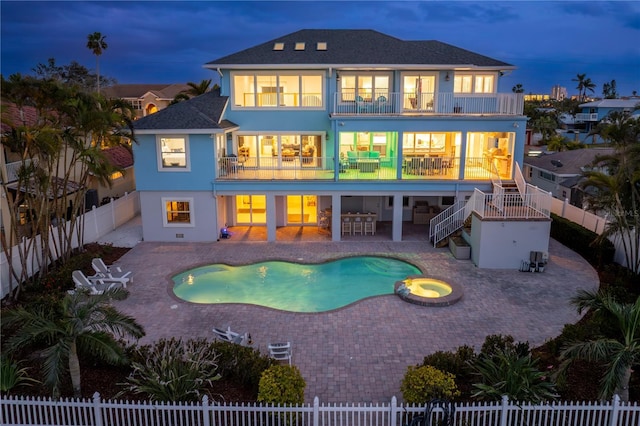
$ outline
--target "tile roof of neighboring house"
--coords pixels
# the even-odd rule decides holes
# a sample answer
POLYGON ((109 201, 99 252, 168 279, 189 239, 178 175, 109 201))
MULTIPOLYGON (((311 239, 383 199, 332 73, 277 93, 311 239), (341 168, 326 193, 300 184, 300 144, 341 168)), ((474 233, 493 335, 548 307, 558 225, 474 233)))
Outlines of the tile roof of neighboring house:
POLYGON ((150 92, 160 99, 166 99, 171 100, 179 93, 190 88, 187 84, 175 83, 173 84, 121 84, 108 87, 102 90, 105 96, 112 98, 141 98, 146 94, 150 92))
POLYGON ((539 169, 547 170, 557 175, 567 176, 574 175, 578 175, 582 173, 581 168, 591 163, 597 155, 608 155, 614 152, 614 148, 593 148, 589 149, 581 149, 543 154, 538 157, 525 156, 523 162, 539 169), (558 161, 563 165, 559 168, 551 162, 552 160, 558 161))
POLYGON ((117 146, 104 149, 103 152, 113 165, 125 169, 130 167, 134 164, 132 151, 123 146, 117 146))
POLYGON ((231 127, 237 126, 227 120, 220 120, 227 103, 228 96, 220 96, 213 92, 209 92, 202 95, 177 103, 155 113, 142 118, 134 122, 134 127, 135 131, 144 130, 167 130, 174 129, 178 130, 219 129, 231 127))
POLYGON ((24 106, 21 112, 17 105, 13 103, 2 103, 2 115, 3 121, 1 124, 1 133, 9 132, 12 127, 4 122, 5 119, 15 126, 23 125, 34 126, 38 121, 38 116, 37 111, 34 107, 28 106, 24 106))
POLYGON ((636 105, 640 105, 640 98, 636 99, 605 99, 584 103, 579 105, 579 107, 584 108, 588 107, 595 108, 626 108, 635 109, 636 105))
POLYGON ((209 68, 216 68, 220 65, 232 65, 236 67, 255 65, 315 65, 322 64, 343 65, 361 65, 453 65, 469 67, 495 67, 501 69, 513 69, 512 65, 460 48, 434 40, 424 41, 406 41, 372 30, 314 30, 309 29, 298 31, 224 57, 208 62, 205 66, 209 68), (305 42, 305 50, 295 50, 295 43, 305 42), (317 50, 317 43, 326 42, 326 50, 317 50), (283 50, 274 50, 274 43, 284 43, 283 50))

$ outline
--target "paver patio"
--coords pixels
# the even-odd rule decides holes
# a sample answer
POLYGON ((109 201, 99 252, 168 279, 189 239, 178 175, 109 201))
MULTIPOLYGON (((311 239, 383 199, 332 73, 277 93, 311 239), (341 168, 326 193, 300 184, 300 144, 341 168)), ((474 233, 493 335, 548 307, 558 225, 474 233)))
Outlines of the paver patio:
POLYGON ((141 242, 118 261, 118 266, 135 271, 128 299, 115 303, 118 309, 136 318, 148 332, 141 342, 146 343, 173 336, 186 338, 205 337, 213 339, 212 326, 231 326, 235 331, 251 333, 254 347, 265 353, 268 342, 287 340, 293 342, 293 362, 300 370, 307 383, 304 400, 311 402, 316 395, 323 402, 388 402, 395 394, 401 401, 400 384, 407 367, 421 362, 424 356, 438 350, 453 350, 464 343, 479 348, 488 334, 510 334, 518 341, 527 341, 534 347, 559 334, 565 324, 574 322, 580 318, 567 301, 580 289, 592 289, 598 286, 598 274, 583 258, 555 241, 551 240, 549 263, 543 273, 480 269, 467 260, 455 260, 446 248, 434 248, 424 241, 404 242, 372 241, 324 242, 259 242, 233 238, 216 243, 163 243, 141 242), (395 295, 373 297, 331 312, 311 314, 284 312, 258 306, 237 304, 217 305, 199 305, 183 301, 173 296, 171 276, 186 269, 211 263, 246 264, 262 260, 284 260, 313 263, 359 254, 393 256, 414 263, 427 275, 459 282, 464 288, 464 298, 455 305, 446 307, 422 307, 405 302, 395 295))

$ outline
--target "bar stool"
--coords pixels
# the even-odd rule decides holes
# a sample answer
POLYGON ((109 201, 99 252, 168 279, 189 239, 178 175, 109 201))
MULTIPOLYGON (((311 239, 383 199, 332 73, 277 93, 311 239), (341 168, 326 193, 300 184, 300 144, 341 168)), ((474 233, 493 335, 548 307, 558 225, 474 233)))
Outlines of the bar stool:
POLYGON ((350 235, 352 234, 352 222, 350 217, 343 217, 342 220, 342 236, 346 233, 350 235))
POLYGON ((354 219, 352 232, 354 233, 352 234, 358 234, 362 235, 363 233, 363 224, 362 217, 357 215, 354 219))
POLYGON ((372 235, 375 235, 375 223, 373 217, 370 215, 368 215, 365 220, 364 225, 364 235, 368 235, 366 234, 369 233, 372 235))

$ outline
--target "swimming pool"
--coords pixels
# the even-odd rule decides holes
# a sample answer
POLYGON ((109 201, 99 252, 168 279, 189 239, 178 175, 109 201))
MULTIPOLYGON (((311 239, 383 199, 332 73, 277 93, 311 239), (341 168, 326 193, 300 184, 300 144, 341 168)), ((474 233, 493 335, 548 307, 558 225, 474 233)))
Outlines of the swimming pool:
POLYGON ((276 309, 294 312, 323 312, 346 306, 364 298, 380 295, 393 294, 395 282, 404 279, 408 276, 421 273, 417 267, 409 263, 393 258, 369 256, 358 256, 345 258, 321 264, 305 264, 280 261, 269 261, 240 266, 233 266, 222 264, 209 265, 185 271, 172 277, 174 284, 174 295, 186 301, 202 304, 238 303, 259 305, 276 309))

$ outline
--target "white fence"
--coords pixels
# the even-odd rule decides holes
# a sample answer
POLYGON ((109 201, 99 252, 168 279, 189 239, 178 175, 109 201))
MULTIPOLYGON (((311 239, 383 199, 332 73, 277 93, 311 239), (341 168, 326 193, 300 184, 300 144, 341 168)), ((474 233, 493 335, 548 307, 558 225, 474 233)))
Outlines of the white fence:
MULTIPOLYGON (((604 230, 607 224, 606 218, 601 217, 576 206, 569 204, 567 200, 563 201, 556 198, 552 198, 551 212, 572 222, 579 224, 585 228, 600 235, 604 230)), ((616 249, 614 261, 619 264, 628 267, 624 253, 622 240, 620 236, 610 238, 616 249)))
POLYGON ((451 426, 502 426, 529 425, 552 426, 636 426, 640 423, 640 406, 636 403, 622 403, 616 395, 611 402, 558 402, 536 405, 509 401, 505 396, 501 402, 482 402, 463 404, 436 404, 424 406, 402 405, 394 397, 389 404, 321 404, 316 396, 313 403, 300 406, 278 406, 255 404, 219 404, 209 402, 206 396, 198 403, 167 403, 116 401, 103 401, 97 392, 92 399, 72 399, 54 400, 46 398, 37 398, 6 396, 0 398, 0 424, 7 426, 50 425, 63 426, 165 426, 211 426, 215 425, 238 426, 254 425, 321 426, 344 426, 348 425, 377 426, 405 426, 429 409, 430 424, 437 425, 446 413, 452 418, 451 426), (442 409, 454 408, 448 413, 442 409))
MULTIPOLYGON (((140 205, 139 194, 136 192, 131 192, 100 207, 94 206, 92 210, 85 213, 84 218, 84 244, 94 242, 101 237, 125 223, 140 213, 140 205)), ((14 279, 10 276, 7 257, 4 251, 0 253, 0 299, 5 297, 10 290, 10 283, 16 284, 14 279)), ((20 268, 20 263, 18 250, 13 250, 12 263, 15 268, 20 268)), ((37 272, 37 262, 29 262, 28 264, 34 269, 29 271, 30 276, 37 272)), ((40 236, 36 236, 30 242, 40 245, 40 236)), ((57 240, 57 232, 52 232, 50 237, 57 240)), ((76 238, 73 244, 75 249, 79 244, 76 238)), ((27 244, 26 240, 19 244, 27 244)), ((67 229, 72 228, 68 225, 67 229)))

